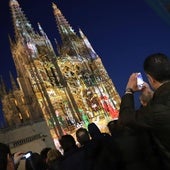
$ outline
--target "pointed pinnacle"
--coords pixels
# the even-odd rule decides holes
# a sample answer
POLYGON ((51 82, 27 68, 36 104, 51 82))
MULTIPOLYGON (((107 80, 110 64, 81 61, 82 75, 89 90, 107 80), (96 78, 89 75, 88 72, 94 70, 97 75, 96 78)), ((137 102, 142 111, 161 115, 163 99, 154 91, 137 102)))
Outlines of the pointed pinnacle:
POLYGON ((16 5, 14 6, 19 6, 19 4, 17 0, 10 0, 9 5, 11 6, 16 5))
POLYGON ((9 72, 11 84, 14 91, 15 90, 17 89, 17 85, 11 72, 9 72))
POLYGON ((84 38, 85 38, 85 36, 81 29, 79 27, 79 32, 81 37, 84 38))
POLYGON ((61 12, 55 3, 52 3, 52 7, 54 10, 56 14, 61 14, 61 12))

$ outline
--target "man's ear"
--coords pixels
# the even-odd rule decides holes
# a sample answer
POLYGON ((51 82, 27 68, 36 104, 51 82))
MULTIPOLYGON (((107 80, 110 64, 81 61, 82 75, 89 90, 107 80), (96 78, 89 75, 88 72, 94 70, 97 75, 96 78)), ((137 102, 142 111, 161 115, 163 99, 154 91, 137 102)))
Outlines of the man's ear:
POLYGON ((154 78, 153 78, 148 74, 147 73, 147 77, 150 84, 152 85, 153 82, 154 84, 154 78))
POLYGON ((151 76, 148 74, 147 73, 147 77, 150 84, 153 89, 155 90, 160 87, 161 83, 156 80, 151 76))
POLYGON ((146 74, 148 81, 150 85, 154 90, 155 88, 155 81, 156 81, 153 77, 148 74, 146 74))

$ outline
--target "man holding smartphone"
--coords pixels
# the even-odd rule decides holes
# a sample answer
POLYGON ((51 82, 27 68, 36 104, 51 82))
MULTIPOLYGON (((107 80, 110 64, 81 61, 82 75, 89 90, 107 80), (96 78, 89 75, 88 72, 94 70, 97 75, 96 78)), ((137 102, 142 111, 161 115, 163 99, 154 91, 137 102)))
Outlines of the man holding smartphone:
POLYGON ((137 129, 138 128, 145 130, 150 132, 153 143, 155 147, 155 150, 161 162, 161 170, 170 170, 170 63, 169 58, 165 55, 161 53, 157 53, 149 56, 145 59, 143 66, 148 80, 150 85, 154 91, 153 97, 149 103, 145 107, 141 108, 137 111, 135 109, 134 98, 133 94, 138 91, 143 90, 141 91, 147 90, 148 86, 144 83, 141 89, 138 88, 137 83, 137 77, 138 73, 133 73, 130 77, 126 87, 125 94, 122 98, 120 109, 119 118, 119 122, 125 125, 127 125, 137 129))

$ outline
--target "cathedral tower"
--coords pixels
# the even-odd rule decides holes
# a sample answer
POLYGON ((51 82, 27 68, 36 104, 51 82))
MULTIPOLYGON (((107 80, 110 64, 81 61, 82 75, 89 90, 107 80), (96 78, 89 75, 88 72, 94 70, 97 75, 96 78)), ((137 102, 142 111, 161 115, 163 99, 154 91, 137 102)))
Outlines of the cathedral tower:
MULTIPOLYGON (((102 63, 101 59, 94 50, 86 37, 80 29, 78 36, 55 4, 52 4, 58 30, 61 37, 61 43, 57 44, 58 48, 58 56, 55 52, 50 41, 39 23, 39 33, 35 32, 30 23, 24 14, 17 0, 10 0, 10 6, 12 14, 15 36, 15 40, 10 40, 11 50, 17 73, 17 84, 11 74, 11 83, 13 87, 11 94, 13 97, 15 106, 18 106, 14 109, 20 108, 14 113, 13 108, 7 106, 9 100, 4 100, 3 107, 4 113, 8 123, 14 114, 21 120, 12 122, 16 124, 29 120, 34 120, 43 116, 50 129, 53 138, 56 138, 73 129, 79 124, 85 125, 89 122, 97 119, 116 118, 118 117, 118 113, 120 101, 120 97, 115 88, 102 63), (27 111, 20 109, 23 104, 27 111), (17 97, 19 101, 15 100, 17 97)), ((4 99, 8 95, 3 85, 1 85, 1 98, 4 99)))
POLYGON ((54 15, 56 19, 58 30, 61 36, 62 43, 61 43, 59 51, 60 55, 58 58, 58 63, 63 75, 65 78, 72 94, 78 106, 80 114, 85 114, 89 113, 88 117, 94 117, 101 114, 101 115, 110 116, 116 117, 117 111, 119 110, 120 98, 111 79, 109 77, 104 67, 100 58, 96 53, 92 47, 86 36, 85 36, 81 30, 79 30, 79 36, 76 34, 65 18, 61 12, 55 4, 53 4, 54 15))

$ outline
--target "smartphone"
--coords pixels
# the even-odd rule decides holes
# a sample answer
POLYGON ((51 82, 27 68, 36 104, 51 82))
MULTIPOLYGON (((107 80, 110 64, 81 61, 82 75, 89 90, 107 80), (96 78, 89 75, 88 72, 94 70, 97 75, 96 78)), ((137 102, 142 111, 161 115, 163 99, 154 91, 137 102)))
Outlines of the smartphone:
POLYGON ((27 159, 31 157, 32 153, 33 152, 29 151, 23 155, 21 159, 27 159))
POLYGON ((141 90, 143 86, 144 83, 143 78, 141 73, 139 72, 137 75, 137 85, 139 90, 141 90))

